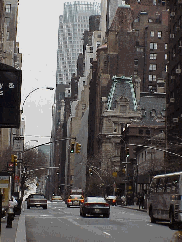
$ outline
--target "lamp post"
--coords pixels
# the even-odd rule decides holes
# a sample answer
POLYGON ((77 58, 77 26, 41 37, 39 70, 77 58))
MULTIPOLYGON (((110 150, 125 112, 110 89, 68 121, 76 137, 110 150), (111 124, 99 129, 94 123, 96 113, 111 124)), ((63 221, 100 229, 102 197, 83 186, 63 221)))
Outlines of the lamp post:
POLYGON ((126 164, 125 179, 125 193, 126 205, 127 203, 127 190, 126 192, 127 188, 127 184, 128 178, 127 180, 128 175, 127 177, 128 170, 127 167, 128 169, 127 165, 128 163, 127 162, 126 147, 126 143, 122 137, 121 136, 121 140, 124 142, 125 156, 125 162, 121 162, 124 164, 126 164))
MULTIPOLYGON (((39 87, 34 89, 25 97, 25 98, 22 104, 22 108, 21 112, 23 113, 23 107, 27 99, 31 94, 37 90, 42 89, 39 87)), ((45 87, 45 89, 51 90, 55 90, 54 89, 53 87, 45 87)), ((43 87, 42 86, 42 88, 43 88, 43 87)))

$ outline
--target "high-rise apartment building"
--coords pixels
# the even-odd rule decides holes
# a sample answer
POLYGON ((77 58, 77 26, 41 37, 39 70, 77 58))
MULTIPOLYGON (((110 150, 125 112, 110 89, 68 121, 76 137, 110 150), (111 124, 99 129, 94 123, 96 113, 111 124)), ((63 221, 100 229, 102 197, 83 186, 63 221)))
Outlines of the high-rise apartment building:
POLYGON ((58 42, 57 61, 57 65, 56 84, 70 84, 72 75, 72 74, 77 72, 77 59, 79 54, 83 52, 83 45, 82 40, 84 31, 89 29, 89 16, 94 15, 100 15, 100 3, 95 2, 79 1, 75 1, 71 3, 69 2, 64 3, 64 10, 63 14, 59 18, 58 42))

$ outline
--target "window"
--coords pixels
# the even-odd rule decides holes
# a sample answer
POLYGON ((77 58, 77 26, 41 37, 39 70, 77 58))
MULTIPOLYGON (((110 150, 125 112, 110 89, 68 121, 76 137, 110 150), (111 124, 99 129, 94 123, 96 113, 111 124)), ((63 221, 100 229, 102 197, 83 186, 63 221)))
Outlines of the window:
POLYGON ((6 13, 11 13, 11 4, 6 4, 6 5, 5 9, 6 13))
POLYGON ((150 187, 150 191, 151 193, 155 193, 157 189, 158 179, 156 179, 156 178, 152 180, 150 187))
POLYGON ((165 178, 163 176, 161 179, 160 177, 159 183, 157 187, 157 192, 165 192, 166 190, 165 178))
POLYGON ((90 47, 90 53, 93 53, 93 47, 90 47))
POLYGON ((154 109, 152 109, 150 113, 151 117, 155 117, 156 115, 156 110, 154 109))
POLYGON ((162 31, 158 31, 158 38, 162 38, 162 31))
POLYGON ((153 5, 156 5, 156 0, 153 0, 153 5))
POLYGON ((134 65, 137 66, 138 66, 138 59, 135 59, 134 61, 134 65))
POLYGON ((134 70, 134 77, 138 76, 138 70, 134 70))
POLYGON ((118 124, 116 123, 114 123, 114 131, 112 132, 117 133, 118 131, 118 124))
POLYGON ((150 64, 149 69, 149 70, 153 70, 153 71, 157 69, 157 65, 155 64, 150 64))
POLYGON ((142 135, 143 134, 143 130, 141 129, 139 129, 139 134, 142 135))
POLYGON ((126 113, 127 107, 126 109, 126 105, 120 105, 120 113, 126 113))
POLYGON ((157 54, 156 53, 154 54, 150 54, 150 59, 157 59, 157 54))
POLYGON ((151 31, 150 34, 151 37, 154 37, 154 31, 151 31))
POLYGON ((9 40, 9 31, 7 31, 7 38, 5 39, 9 40))
POLYGON ((156 75, 149 75, 149 81, 152 81, 150 82, 155 81, 156 81, 156 75))
POLYGON ((169 59, 168 58, 168 55, 166 53, 165 55, 165 60, 169 59))
POLYGON ((143 117, 146 116, 146 112, 145 109, 141 109, 141 114, 143 117))
POLYGON ((86 104, 82 104, 82 110, 85 110, 86 108, 86 104))
POLYGON ((90 63, 94 62, 93 61, 93 58, 90 58, 90 63))
POLYGON ((146 130, 146 135, 150 135, 150 130, 146 130))
POLYGON ((166 191, 170 193, 170 192, 177 193, 179 192, 179 176, 177 175, 173 175, 175 176, 171 176, 167 178, 166 189, 166 191))
POLYGON ((165 48, 167 51, 168 46, 169 45, 165 44, 165 48))
POLYGON ((157 49, 157 43, 150 43, 150 49, 157 49))

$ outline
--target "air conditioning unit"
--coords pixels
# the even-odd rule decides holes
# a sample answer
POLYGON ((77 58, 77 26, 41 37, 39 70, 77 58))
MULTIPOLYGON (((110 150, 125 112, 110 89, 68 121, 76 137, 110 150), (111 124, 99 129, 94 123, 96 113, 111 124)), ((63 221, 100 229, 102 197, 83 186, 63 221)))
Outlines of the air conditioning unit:
POLYGON ((176 69, 176 73, 181 73, 181 69, 176 69))
POLYGON ((171 80, 175 79, 175 76, 171 76, 171 80))
POLYGON ((170 16, 175 16, 175 12, 171 12, 170 16))
POLYGON ((170 34, 170 38, 174 38, 174 34, 170 34))
POLYGON ((178 122, 178 118, 173 118, 173 122, 178 122))
POLYGON ((175 102, 175 98, 170 98, 170 102, 173 103, 175 102))

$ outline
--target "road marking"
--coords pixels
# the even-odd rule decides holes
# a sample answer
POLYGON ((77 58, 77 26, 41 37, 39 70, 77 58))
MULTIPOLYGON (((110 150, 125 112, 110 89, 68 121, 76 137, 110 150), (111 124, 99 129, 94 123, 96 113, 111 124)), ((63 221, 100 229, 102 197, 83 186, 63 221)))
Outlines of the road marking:
POLYGON ((154 225, 148 224, 146 225, 151 226, 152 226, 154 225))
POLYGON ((112 235, 106 232, 102 232, 105 234, 110 236, 112 235))

